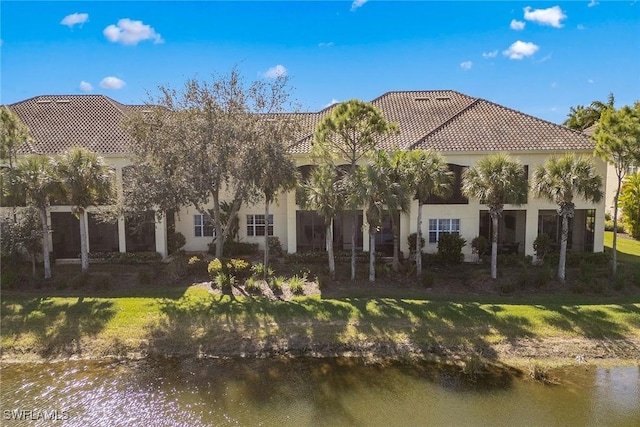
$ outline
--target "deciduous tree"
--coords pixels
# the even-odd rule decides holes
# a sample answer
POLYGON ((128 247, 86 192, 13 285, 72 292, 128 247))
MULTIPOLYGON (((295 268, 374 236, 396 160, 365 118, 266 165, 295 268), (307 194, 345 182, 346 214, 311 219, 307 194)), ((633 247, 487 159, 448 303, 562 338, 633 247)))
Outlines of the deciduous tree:
POLYGON ((640 154, 640 103, 636 102, 633 107, 625 106, 618 110, 608 109, 603 112, 592 137, 596 144, 595 153, 614 168, 617 180, 616 191, 614 195, 614 211, 613 251, 612 268, 614 276, 617 271, 617 229, 619 200, 622 183, 629 168, 640 154))
POLYGON ((178 211, 182 206, 195 206, 198 212, 213 223, 215 230, 216 256, 222 257, 224 243, 232 228, 230 224, 243 203, 256 203, 261 196, 256 184, 259 179, 261 159, 259 142, 263 139, 267 115, 282 112, 294 106, 289 102, 291 89, 286 74, 271 80, 258 80, 246 83, 236 68, 226 75, 213 75, 211 81, 188 79, 181 91, 160 85, 158 95, 151 98, 144 110, 132 115, 124 124, 136 142, 131 146, 134 162, 134 173, 125 196, 124 210, 140 211, 152 210, 159 214, 172 210, 178 211), (229 197, 231 211, 225 224, 222 219, 221 204, 226 192, 229 197), (210 210, 206 207, 210 202, 214 207, 210 210))

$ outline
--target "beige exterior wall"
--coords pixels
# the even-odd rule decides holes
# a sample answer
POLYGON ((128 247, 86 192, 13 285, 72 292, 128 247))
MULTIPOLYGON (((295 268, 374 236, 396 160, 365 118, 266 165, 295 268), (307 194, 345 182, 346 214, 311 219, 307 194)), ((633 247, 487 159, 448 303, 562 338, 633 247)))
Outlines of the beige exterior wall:
MULTIPOLYGON (((460 219, 460 234, 468 241, 463 250, 467 262, 473 260, 470 243, 479 233, 480 220, 479 212, 488 208, 471 199, 468 204, 446 205, 423 205, 422 230, 423 236, 427 242, 424 248, 425 252, 437 252, 437 244, 428 244, 428 229, 429 219, 460 219)), ((274 217, 274 235, 279 238, 284 250, 292 253, 296 251, 296 212, 299 208, 295 203, 295 192, 279 195, 278 201, 270 206, 270 212, 274 217)), ((515 239, 521 243, 520 251, 528 255, 534 255, 533 242, 538 233, 538 210, 554 210, 558 207, 549 201, 536 199, 530 195, 527 204, 522 206, 505 206, 505 210, 515 210, 517 221, 527 221, 522 230, 518 229, 515 239)), ((183 207, 175 218, 175 230, 183 234, 186 239, 185 250, 197 252, 206 250, 213 237, 196 237, 194 230, 194 215, 198 213, 194 207, 183 207)), ((595 206, 587 203, 583 200, 575 200, 576 209, 596 209, 595 230, 604 230, 604 211, 610 204, 609 196, 612 183, 610 171, 600 159, 595 159, 597 171, 606 179, 607 198, 595 206)), ((239 232, 240 240, 245 242, 258 243, 260 248, 264 248, 264 236, 255 237, 247 236, 247 214, 264 214, 264 202, 249 206, 242 206, 239 212, 240 228, 239 232)), ((401 216, 400 227, 401 231, 400 246, 402 252, 408 255, 407 235, 416 231, 417 224, 417 202, 413 201, 409 214, 401 216)), ((482 157, 490 153, 444 153, 447 162, 464 166, 472 166, 482 157)), ((534 169, 549 157, 549 153, 512 153, 513 157, 518 159, 529 168, 530 178, 534 169)), ((166 219, 162 218, 156 225, 156 250, 166 257, 167 253, 166 219)), ((121 191, 122 168, 131 164, 126 158, 117 156, 106 156, 105 161, 116 170, 118 181, 118 191, 121 191)), ((126 252, 124 220, 120 219, 119 224, 119 251, 126 252)), ((603 250, 603 233, 595 231, 594 251, 599 252, 603 250)), ((299 166, 312 164, 307 156, 298 155, 293 157, 299 166)), ((368 250, 369 246, 366 221, 362 231, 364 250, 368 250)), ((50 209, 55 212, 71 212, 71 206, 55 206, 50 209)), ((345 227, 346 240, 350 239, 350 228, 345 227)))

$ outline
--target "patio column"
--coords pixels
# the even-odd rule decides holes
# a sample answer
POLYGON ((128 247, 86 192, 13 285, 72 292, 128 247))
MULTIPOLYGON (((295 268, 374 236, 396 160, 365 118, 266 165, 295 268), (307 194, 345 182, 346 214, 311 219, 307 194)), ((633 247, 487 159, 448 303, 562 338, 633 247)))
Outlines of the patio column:
POLYGON ((538 227, 539 209, 528 206, 526 210, 526 218, 525 239, 524 252, 525 256, 528 255, 535 257, 535 252, 533 248, 533 244, 538 234, 538 227))
POLYGON ((296 230, 297 222, 296 224, 297 218, 296 214, 297 210, 297 206, 295 200, 295 191, 289 191, 287 194, 287 245, 286 249, 288 253, 297 253, 297 235, 296 230))
POLYGON ((155 221, 155 242, 156 252, 160 253, 163 259, 167 257, 168 253, 167 242, 166 219, 166 215, 163 215, 161 219, 155 221))

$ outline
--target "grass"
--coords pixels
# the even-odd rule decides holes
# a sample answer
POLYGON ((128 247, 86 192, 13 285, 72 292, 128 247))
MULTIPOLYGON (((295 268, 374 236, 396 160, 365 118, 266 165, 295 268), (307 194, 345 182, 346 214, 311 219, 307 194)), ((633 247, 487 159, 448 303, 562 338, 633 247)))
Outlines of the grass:
POLYGON ((271 301, 261 298, 235 298, 212 295, 203 288, 190 288, 179 298, 136 297, 132 298, 75 298, 63 297, 35 298, 29 295, 4 295, 2 301, 2 348, 6 357, 20 357, 25 354, 44 358, 77 355, 93 356, 143 354, 195 355, 200 352, 227 355, 268 351, 277 347, 304 350, 335 348, 353 348, 375 345, 412 345, 422 348, 436 346, 490 350, 495 343, 520 339, 575 338, 640 339, 640 304, 637 297, 618 297, 612 300, 565 296, 563 302, 551 295, 530 300, 488 296, 471 301, 419 300, 396 298, 356 298, 324 299, 317 297, 300 297, 290 301, 271 301))
MULTIPOLYGON (((622 238, 618 235, 617 244, 617 251, 618 261, 621 262, 631 264, 636 264, 640 265, 640 241, 629 238, 622 238)), ((605 248, 611 251, 613 243, 613 232, 605 232, 604 241, 605 248)))

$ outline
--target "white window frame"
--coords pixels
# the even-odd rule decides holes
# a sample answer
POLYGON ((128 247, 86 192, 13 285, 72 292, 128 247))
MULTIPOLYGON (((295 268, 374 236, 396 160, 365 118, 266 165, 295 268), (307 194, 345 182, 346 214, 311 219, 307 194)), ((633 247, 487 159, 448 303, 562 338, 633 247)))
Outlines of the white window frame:
POLYGON ((269 233, 268 236, 274 236, 274 225, 273 214, 269 214, 269 222, 267 225, 263 214, 246 214, 247 224, 247 229, 246 227, 248 237, 261 237, 265 235, 265 231, 269 233), (257 233, 260 230, 262 230, 262 234, 257 233))
POLYGON ((428 219, 428 243, 437 243, 441 234, 448 233, 460 235, 460 219, 455 218, 443 219, 428 219))
POLYGON ((194 217, 194 237, 211 237, 215 236, 215 229, 210 221, 204 215, 200 214, 194 214, 193 219, 194 217), (212 234, 207 234, 207 232, 210 228, 212 234))

